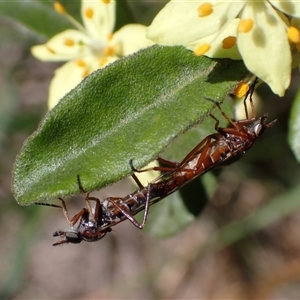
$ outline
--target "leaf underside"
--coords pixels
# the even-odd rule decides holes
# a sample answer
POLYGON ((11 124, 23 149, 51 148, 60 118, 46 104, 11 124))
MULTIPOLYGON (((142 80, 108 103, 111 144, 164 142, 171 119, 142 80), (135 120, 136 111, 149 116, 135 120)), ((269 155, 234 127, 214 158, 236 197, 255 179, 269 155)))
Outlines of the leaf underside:
MULTIPOLYGON (((181 47, 173 47, 153 46, 116 62, 91 74, 65 96, 54 109, 48 112, 38 128, 25 143, 15 163, 13 174, 13 192, 19 204, 26 205, 39 201, 45 201, 54 197, 72 195, 80 193, 75 175, 79 174, 83 187, 87 190, 95 190, 117 181, 129 175, 131 171, 129 160, 133 159, 134 166, 139 169, 159 155, 174 139, 191 127, 203 121, 216 105, 204 98, 211 98, 221 103, 240 81, 248 77, 249 73, 241 61, 209 59, 204 57, 197 57, 191 52, 181 47)), ((214 132, 213 125, 210 132, 214 132)))

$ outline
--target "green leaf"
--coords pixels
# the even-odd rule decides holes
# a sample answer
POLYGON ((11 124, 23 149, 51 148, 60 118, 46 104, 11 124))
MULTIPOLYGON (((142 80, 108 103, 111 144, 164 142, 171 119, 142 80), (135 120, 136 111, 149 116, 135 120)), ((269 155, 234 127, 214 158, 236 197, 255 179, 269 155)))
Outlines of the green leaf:
POLYGON ((62 15, 55 11, 52 5, 53 1, 17 1, 19 2, 11 1, 0 1, 0 16, 6 17, 12 19, 17 22, 20 23, 29 29, 39 34, 49 38, 58 33, 66 29, 73 27, 69 21, 62 15))
POLYGON ((289 122, 289 133, 288 137, 289 143, 294 154, 299 163, 300 161, 300 90, 299 90, 294 100, 294 102, 291 109, 291 114, 289 122))
POLYGON ((192 126, 204 120, 214 106, 212 102, 205 100, 205 96, 221 102, 235 88, 237 84, 249 74, 241 61, 221 60, 213 60, 203 57, 197 57, 182 47, 171 47, 153 46, 116 62, 105 68, 94 72, 66 95, 54 109, 47 114, 37 130, 26 142, 16 161, 13 173, 13 192, 19 204, 26 205, 41 200, 45 201, 50 198, 76 194, 79 190, 75 177, 79 173, 84 189, 93 190, 103 187, 129 175, 131 171, 129 160, 133 159, 134 167, 140 168, 153 159, 176 137, 192 126))

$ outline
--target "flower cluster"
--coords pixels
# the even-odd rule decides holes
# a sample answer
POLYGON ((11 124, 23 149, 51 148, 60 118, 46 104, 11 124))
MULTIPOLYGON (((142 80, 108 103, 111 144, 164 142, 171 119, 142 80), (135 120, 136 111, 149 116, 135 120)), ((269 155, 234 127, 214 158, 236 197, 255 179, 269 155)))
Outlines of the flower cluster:
POLYGON ((249 70, 270 86, 274 93, 283 96, 285 91, 290 84, 291 72, 292 67, 299 66, 300 36, 299 32, 300 24, 300 1, 271 1, 261 0, 251 1, 247 0, 231 1, 184 0, 180 1, 171 0, 160 12, 156 17, 148 30, 148 38, 159 44, 168 45, 183 45, 194 51, 195 55, 204 55, 215 58, 221 58, 242 59, 249 70))
POLYGON ((55 2, 54 6, 57 11, 62 14, 73 24, 76 29, 69 29, 54 36, 45 44, 32 47, 32 54, 37 58, 44 61, 67 61, 63 66, 56 70, 55 75, 50 84, 48 105, 50 109, 54 107, 61 98, 69 91, 73 88, 86 76, 95 70, 104 66, 122 57, 137 51, 152 44, 152 41, 146 39, 146 26, 138 24, 129 24, 114 32, 116 3, 110 0, 104 0, 92 1, 82 0, 81 11, 83 26, 67 13, 65 9, 59 2, 55 2))

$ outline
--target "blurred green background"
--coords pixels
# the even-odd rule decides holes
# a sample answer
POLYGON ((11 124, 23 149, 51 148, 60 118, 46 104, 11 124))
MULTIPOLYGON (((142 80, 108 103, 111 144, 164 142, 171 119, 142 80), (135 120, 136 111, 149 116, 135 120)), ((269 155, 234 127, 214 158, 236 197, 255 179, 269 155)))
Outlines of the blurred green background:
MULTIPOLYGON (((129 221, 116 226, 113 232, 99 242, 52 247, 54 231, 68 227, 61 211, 54 208, 37 206, 19 207, 10 192, 11 173, 14 160, 24 141, 37 127, 39 122, 47 110, 48 87, 54 71, 60 64, 40 62, 30 55, 30 46, 46 41, 45 37, 36 34, 1 14, 0 26, 0 208, 1 245, 0 250, 0 299, 31 298, 58 299, 62 298, 95 299, 121 298, 176 299, 200 298, 205 299, 230 298, 243 299, 297 299, 300 292, 300 234, 298 229, 300 225, 300 200, 299 167, 287 143, 288 122, 291 105, 299 87, 299 73, 295 70, 291 85, 284 98, 274 96, 265 84, 261 85, 257 92, 261 99, 260 113, 269 112, 270 119, 278 118, 276 125, 257 141, 254 147, 237 163, 217 171, 217 185, 210 200, 199 218, 172 237, 157 239, 137 229, 129 221)), ((129 2, 127 7, 130 17, 147 26, 166 1, 153 1, 129 2)), ((123 196, 132 191, 132 185, 128 179, 93 194, 101 199, 110 196, 123 196)), ((76 197, 67 203, 71 216, 82 207, 82 199, 76 197)), ((152 207, 166 218, 171 217, 172 212, 166 212, 162 209, 164 201, 172 201, 168 198, 152 207)), ((194 190, 186 190, 196 203, 201 201, 199 194, 194 190)), ((211 180, 208 173, 203 180, 211 180)))

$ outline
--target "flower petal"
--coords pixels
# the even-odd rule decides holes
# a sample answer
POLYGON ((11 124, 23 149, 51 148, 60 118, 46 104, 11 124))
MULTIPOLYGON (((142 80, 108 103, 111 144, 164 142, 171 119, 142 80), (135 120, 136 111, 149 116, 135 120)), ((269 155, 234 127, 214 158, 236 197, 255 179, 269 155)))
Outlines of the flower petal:
MULTIPOLYGON (((135 175, 136 175, 143 186, 147 186, 147 185, 161 174, 159 171, 149 170, 151 171, 148 171, 140 173, 135 173, 135 175)), ((155 167, 159 167, 159 164, 157 160, 151 162, 142 169, 146 169, 155 167)), ((136 186, 136 182, 131 177, 132 181, 136 186)))
POLYGON ((291 74, 291 53, 286 31, 286 26, 274 9, 267 1, 261 2, 250 2, 243 10, 241 14, 241 19, 254 21, 252 29, 245 33, 238 33, 238 47, 246 66, 250 71, 268 84, 274 93, 275 93, 283 97, 285 89, 289 86, 291 74))
POLYGON ((230 48, 224 46, 226 38, 230 38, 235 39, 236 37, 237 29, 240 19, 234 19, 227 23, 229 24, 224 25, 222 29, 216 33, 198 40, 193 43, 187 44, 186 47, 191 50, 196 51, 198 47, 206 44, 210 46, 208 51, 204 53, 204 55, 213 58, 229 58, 239 60, 237 59, 242 59, 236 44, 230 48))
POLYGON ((128 55, 137 51, 143 48, 145 48, 154 44, 152 41, 146 38, 146 31, 147 27, 143 25, 137 24, 129 24, 122 27, 121 29, 114 33, 111 43, 117 46, 117 50, 116 54, 120 57, 128 55))
POLYGON ((105 67, 106 66, 111 63, 112 63, 117 60, 120 59, 116 56, 102 56, 104 57, 100 57, 97 61, 97 64, 93 70, 94 70, 105 67))
POLYGON ((85 45, 88 41, 87 36, 83 33, 77 30, 70 29, 62 32, 56 35, 50 39, 47 43, 43 45, 33 46, 31 49, 32 54, 37 58, 43 61, 65 61, 73 59, 88 54, 89 50, 85 45))
POLYGON ((94 71, 107 65, 117 60, 118 58, 114 56, 98 58, 94 56, 90 56, 73 60, 66 63, 60 68, 56 69, 55 74, 50 84, 49 93, 48 106, 50 110, 58 103, 61 98, 78 84, 87 76, 94 71))
POLYGON ((55 74, 50 84, 49 91, 48 107, 51 109, 58 103, 60 99, 72 89, 79 83, 80 83, 83 78, 83 72, 82 68, 77 65, 74 61, 69 61, 60 68, 56 69, 55 74))
POLYGON ((281 1, 275 0, 277 1, 271 0, 268 1, 276 8, 286 14, 290 16, 292 16, 300 18, 300 3, 299 1, 289 0, 281 1))
POLYGON ((86 0, 82 0, 81 10, 81 14, 83 22, 90 36, 95 38, 102 39, 107 39, 109 35, 113 32, 115 21, 116 2, 111 0, 111 1, 98 0, 96 1, 86 0))
POLYGON ((157 15, 148 29, 147 37, 159 44, 170 45, 185 45, 196 41, 204 37, 212 34, 219 30, 227 21, 236 17, 245 4, 245 1, 241 1, 232 3, 228 1, 209 1, 212 6, 213 12, 205 17, 199 17, 198 11, 199 5, 207 4, 208 0, 204 0, 200 1, 170 1, 157 15))

